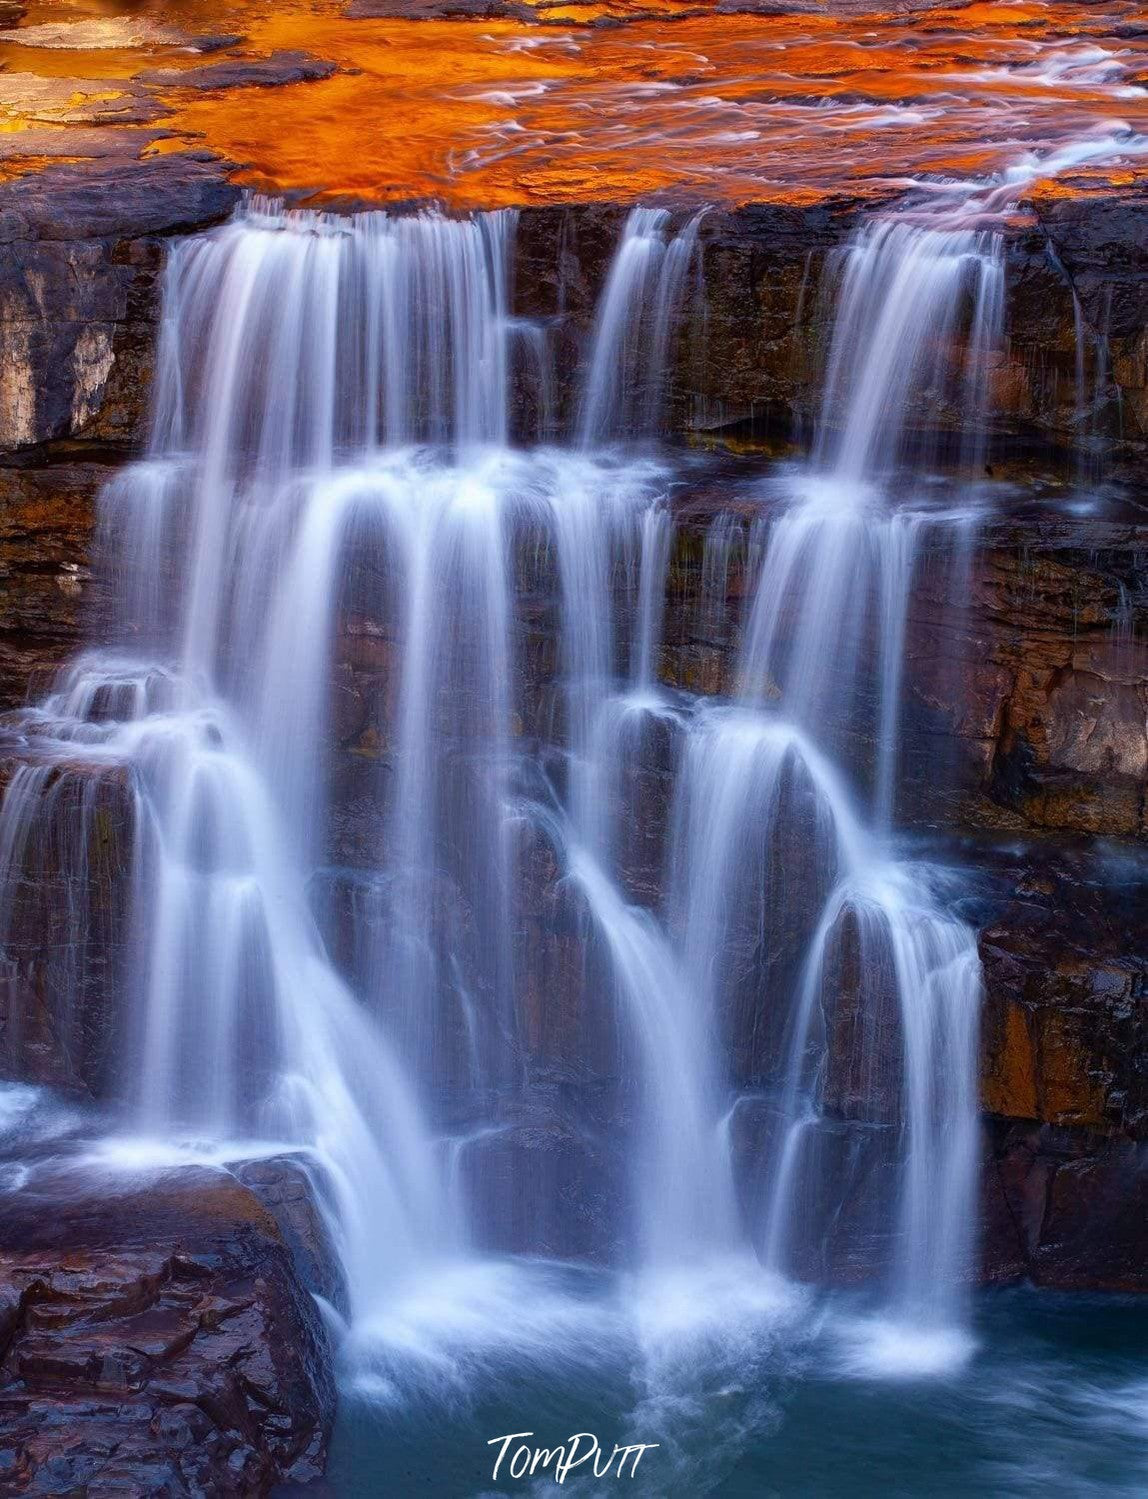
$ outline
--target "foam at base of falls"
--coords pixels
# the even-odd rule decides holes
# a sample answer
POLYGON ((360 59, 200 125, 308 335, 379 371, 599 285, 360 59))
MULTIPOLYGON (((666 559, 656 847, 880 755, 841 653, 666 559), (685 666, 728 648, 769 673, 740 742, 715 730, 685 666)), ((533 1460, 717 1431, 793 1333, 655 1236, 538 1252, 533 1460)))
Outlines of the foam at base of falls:
POLYGON ((812 1302, 808 1291, 762 1274, 752 1259, 742 1255, 680 1270, 620 1276, 541 1261, 487 1261, 456 1265, 393 1299, 380 1319, 357 1324, 343 1345, 348 1397, 394 1408, 459 1406, 537 1387, 537 1382, 620 1380, 635 1408, 628 1414, 623 1403, 613 1417, 641 1432, 643 1422, 662 1422, 669 1408, 691 1425, 702 1413, 688 1409, 715 1379, 743 1389, 751 1384, 754 1370, 807 1339, 812 1302))
POLYGON ((838 1348, 835 1366, 849 1377, 872 1380, 913 1380, 949 1376, 961 1370, 971 1359, 977 1347, 976 1340, 958 1326, 923 1327, 910 1322, 900 1322, 884 1318, 847 1319, 836 1328, 838 1348))

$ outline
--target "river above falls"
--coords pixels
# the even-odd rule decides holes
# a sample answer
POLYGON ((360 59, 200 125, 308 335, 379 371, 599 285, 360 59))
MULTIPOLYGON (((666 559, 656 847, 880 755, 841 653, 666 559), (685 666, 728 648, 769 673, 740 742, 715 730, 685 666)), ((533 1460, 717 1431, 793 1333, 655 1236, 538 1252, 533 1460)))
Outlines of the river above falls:
MULTIPOLYGON (((235 164, 237 179, 260 190, 302 195, 311 201, 397 203, 434 199, 463 210, 532 205, 647 201, 812 204, 889 201, 914 184, 987 176, 1026 153, 1042 158, 1084 138, 1144 133, 1148 114, 1148 38, 1137 6, 1121 0, 1100 4, 814 5, 807 0, 577 3, 430 3, 420 0, 185 0, 178 5, 113 1, 96 6, 32 3, 20 28, 0 32, 5 159, 15 171, 35 170, 47 160, 140 151, 153 155, 205 148, 235 164)), ((1126 162, 1116 173, 1085 161, 1051 193, 1129 191, 1143 183, 1144 165, 1126 162)))

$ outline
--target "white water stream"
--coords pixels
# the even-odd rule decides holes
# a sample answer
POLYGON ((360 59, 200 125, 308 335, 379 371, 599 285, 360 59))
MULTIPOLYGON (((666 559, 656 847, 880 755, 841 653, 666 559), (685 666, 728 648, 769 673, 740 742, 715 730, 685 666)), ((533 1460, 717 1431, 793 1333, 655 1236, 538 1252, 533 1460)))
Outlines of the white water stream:
MULTIPOLYGON (((891 476, 935 457, 917 443, 922 401, 962 411, 960 464, 974 476, 983 464, 990 361, 1002 338, 1003 240, 990 221, 1017 192, 1012 183, 863 228, 842 254, 822 419, 811 463, 765 489, 732 699, 691 699, 662 686, 663 612, 674 551, 674 464, 610 442, 657 435, 700 222, 674 233, 663 210, 634 211, 605 283, 579 404, 577 447, 510 446, 511 377, 545 363, 508 305, 514 215, 331 218, 256 201, 224 228, 178 246, 170 260, 150 451, 110 483, 102 501, 103 566, 118 598, 111 640, 82 654, 22 722, 27 762, 10 781, 0 815, 0 857, 10 890, 59 856, 58 816, 80 819, 67 845, 75 885, 109 786, 130 806, 129 929, 117 987, 126 1061, 112 1090, 119 1139, 235 1160, 258 1149, 300 1150, 316 1169, 348 1286, 351 1345, 380 1399, 423 1377, 465 1383, 480 1355, 538 1358, 555 1336, 602 1338, 601 1314, 550 1292, 544 1271, 475 1252, 471 1222, 484 1174, 460 1171, 461 1152, 499 1143, 509 1106, 535 1088, 525 995, 539 988, 524 928, 523 829, 542 833, 581 912, 586 984, 565 1065, 581 1066, 580 1044, 616 1057, 624 1187, 614 1233, 625 1268, 639 1273, 650 1348, 670 1329, 774 1314, 840 1205, 828 1161, 843 1131, 880 1163, 869 1215, 887 1219, 876 1359, 928 1370, 960 1352, 977 1176, 975 1060, 980 980, 974 933, 949 911, 941 877, 898 856, 895 834, 907 611, 922 539, 952 520, 889 498, 891 476), (738 1103, 732 1030, 750 950, 759 976, 752 1000, 767 1046, 760 1198, 747 1199, 729 1120, 738 1103), (659 736, 671 744, 662 887, 635 903, 620 848, 652 807, 625 794, 659 736), (551 577, 559 598, 547 722, 526 700, 532 570, 551 577), (768 963, 798 932, 802 949, 788 969, 768 963)), ((733 535, 724 516, 712 527, 702 608, 720 614, 733 535)))

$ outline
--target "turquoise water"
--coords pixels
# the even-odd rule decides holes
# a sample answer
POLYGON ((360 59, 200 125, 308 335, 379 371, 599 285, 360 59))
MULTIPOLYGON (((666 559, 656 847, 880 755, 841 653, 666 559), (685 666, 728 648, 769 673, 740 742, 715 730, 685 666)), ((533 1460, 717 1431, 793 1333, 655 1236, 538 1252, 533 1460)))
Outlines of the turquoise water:
MULTIPOLYGON (((556 1330, 550 1346, 513 1340, 492 1357, 468 1357, 455 1348, 435 1378, 404 1392, 402 1377, 364 1397, 344 1397, 324 1493, 336 1496, 419 1495, 442 1499, 506 1493, 588 1495, 620 1489, 630 1495, 766 1499, 770 1496, 915 1496, 1142 1495, 1148 1491, 1148 1301, 1119 1297, 1066 1296, 1025 1290, 982 1293, 974 1305, 972 1352, 933 1375, 873 1371, 872 1360, 858 1361, 866 1309, 848 1298, 810 1300, 775 1316, 736 1315, 722 1333, 675 1342, 629 1332, 624 1294, 606 1296, 584 1275, 579 1283, 587 1327, 581 1338, 570 1321, 556 1330), (636 1476, 585 1477, 592 1464, 573 1470, 560 1490, 552 1475, 514 1480, 505 1470, 519 1443, 510 1443, 497 1483, 491 1475, 500 1446, 487 1443, 512 1432, 533 1432, 523 1445, 554 1448, 580 1430, 598 1436, 603 1469, 616 1442, 659 1443, 640 1458, 636 1476)), ((524 1293, 522 1314, 529 1321, 539 1301, 524 1293)))

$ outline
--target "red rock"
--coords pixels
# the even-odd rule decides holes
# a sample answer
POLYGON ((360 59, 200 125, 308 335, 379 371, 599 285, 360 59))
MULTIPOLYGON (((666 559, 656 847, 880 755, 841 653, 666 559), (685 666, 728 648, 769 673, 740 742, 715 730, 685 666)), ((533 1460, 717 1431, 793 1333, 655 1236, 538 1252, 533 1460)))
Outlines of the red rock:
POLYGON ((73 1201, 57 1185, 55 1200, 39 1202, 31 1189, 0 1226, 0 1447, 6 1454, 0 1476, 5 1493, 39 1495, 92 1490, 138 1494, 267 1493, 276 1481, 308 1481, 322 1470, 334 1399, 328 1344, 313 1300, 301 1285, 275 1222, 249 1191, 224 1173, 189 1171, 165 1177, 144 1192, 73 1201))

